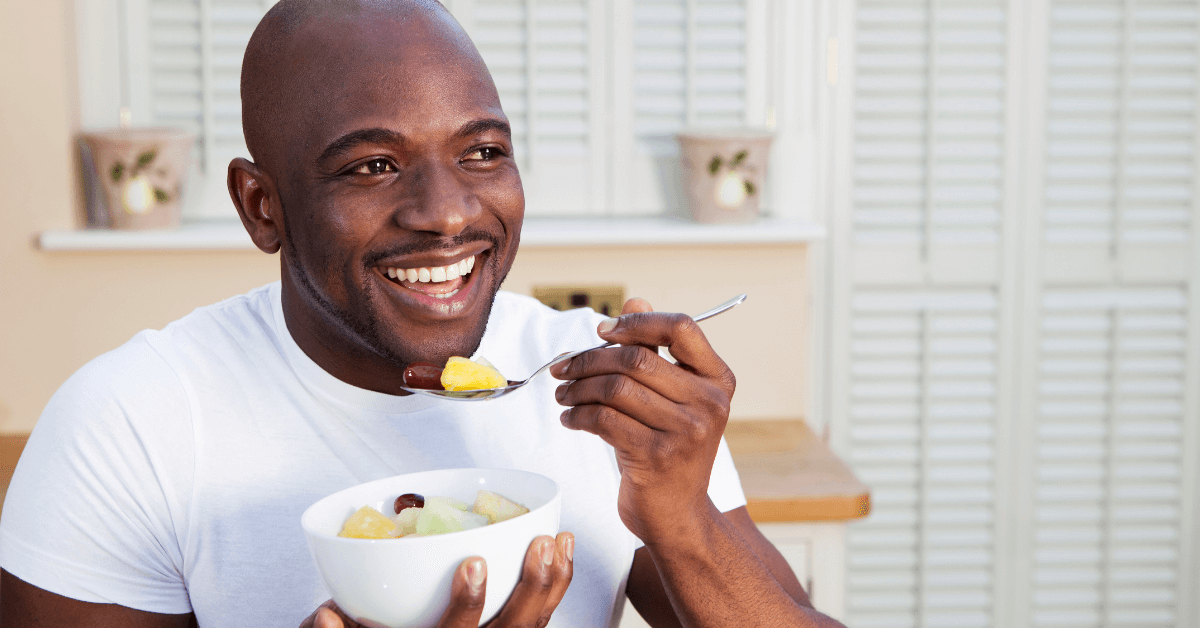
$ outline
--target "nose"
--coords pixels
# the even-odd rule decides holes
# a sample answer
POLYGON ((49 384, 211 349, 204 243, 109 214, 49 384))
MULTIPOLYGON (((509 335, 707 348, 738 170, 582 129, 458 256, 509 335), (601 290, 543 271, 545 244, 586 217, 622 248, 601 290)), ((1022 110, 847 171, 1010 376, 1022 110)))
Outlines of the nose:
POLYGON ((483 211, 478 199, 463 175, 452 167, 434 161, 415 166, 414 176, 411 180, 412 194, 410 202, 404 204, 396 213, 396 222, 402 228, 409 231, 433 233, 444 236, 454 236, 462 233, 465 228, 479 219, 483 211))

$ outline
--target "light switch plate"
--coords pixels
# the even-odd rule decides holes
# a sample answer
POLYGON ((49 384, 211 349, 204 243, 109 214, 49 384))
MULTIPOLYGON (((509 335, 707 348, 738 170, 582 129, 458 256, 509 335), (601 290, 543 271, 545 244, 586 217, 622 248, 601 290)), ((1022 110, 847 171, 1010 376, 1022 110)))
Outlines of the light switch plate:
POLYGON ((623 286, 547 286, 533 288, 533 296, 543 303, 557 310, 563 311, 583 307, 589 307, 602 314, 609 316, 615 316, 619 315, 625 299, 623 286))

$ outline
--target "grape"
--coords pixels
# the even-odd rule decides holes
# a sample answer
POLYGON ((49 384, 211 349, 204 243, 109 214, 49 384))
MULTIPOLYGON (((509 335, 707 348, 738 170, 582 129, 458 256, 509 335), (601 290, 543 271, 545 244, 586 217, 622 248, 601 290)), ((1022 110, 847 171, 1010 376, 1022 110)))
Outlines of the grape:
POLYGON ((417 362, 409 365, 402 374, 403 384, 409 388, 440 390, 444 390, 441 382, 442 368, 430 363, 417 362))
POLYGON ((395 500, 394 509, 398 515, 403 510, 409 508, 423 508, 425 503, 425 499, 421 494, 408 493, 400 496, 395 500))

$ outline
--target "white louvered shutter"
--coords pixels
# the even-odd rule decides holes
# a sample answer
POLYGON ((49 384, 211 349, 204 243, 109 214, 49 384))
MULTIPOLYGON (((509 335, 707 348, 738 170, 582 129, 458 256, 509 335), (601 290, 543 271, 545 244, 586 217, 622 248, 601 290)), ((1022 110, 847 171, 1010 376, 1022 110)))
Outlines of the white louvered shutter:
MULTIPOLYGON (((273 2, 269 0, 126 0, 128 9, 130 102, 139 123, 180 128, 197 133, 197 165, 210 189, 202 190, 202 196, 219 199, 224 197, 224 168, 233 157, 247 155, 242 133, 239 85, 241 65, 246 45, 258 21, 273 2)), ((199 202, 186 207, 190 218, 229 218, 232 211, 226 204, 199 202)))
POLYGON ((1196 245, 1196 117, 1198 21, 1196 0, 1107 2, 1056 0, 1049 3, 1043 186, 1044 204, 1038 231, 1038 262, 1028 276, 1030 312, 1028 360, 1036 369, 1024 387, 1035 399, 1029 430, 1033 456, 1028 534, 1017 541, 1034 547, 1027 572, 1016 575, 1029 581, 1024 621, 1030 626, 1190 626, 1194 616, 1194 559, 1185 553, 1197 537, 1193 518, 1196 462, 1198 321, 1196 291, 1200 284, 1196 245))
MULTIPOLYGON (((493 74, 503 106, 513 126, 516 155, 522 171, 529 216, 649 215, 683 211, 675 133, 687 127, 724 128, 766 124, 769 0, 448 0, 444 2, 472 37, 493 74)), ((136 125, 171 125, 199 133, 199 170, 211 175, 214 164, 222 166, 233 156, 246 154, 240 129, 239 74, 244 48, 255 25, 274 0, 126 0, 130 99, 136 125)), ((224 208, 224 176, 208 176, 204 198, 192 205, 192 217, 203 218, 204 208, 224 208)))
POLYGON ((1037 410, 1031 626, 1179 626, 1177 586, 1186 563, 1179 543, 1187 531, 1181 529, 1185 387, 1187 297, 1181 288, 1049 288, 1043 297, 1037 410))
POLYGON ((615 11, 613 84, 615 141, 612 159, 614 214, 658 214, 684 207, 680 182, 678 145, 674 135, 688 127, 736 128, 761 119, 761 112, 749 108, 750 91, 765 89, 765 85, 748 86, 753 64, 762 62, 750 54, 747 40, 757 0, 623 0, 615 11))
POLYGON ((1005 56, 1005 9, 1002 0, 863 0, 858 3, 853 194, 853 279, 861 283, 992 282, 997 280, 1002 211, 1005 56))
POLYGON ((1056 1, 1051 3, 1046 123, 1045 277, 1048 281, 1181 280, 1188 278, 1194 203, 1193 195, 1196 91, 1197 3, 1193 1, 1056 1))
POLYGON ((860 0, 856 5, 851 208, 835 228, 833 246, 842 251, 833 282, 849 284, 832 323, 845 339, 844 355, 834 357, 835 397, 840 395, 845 431, 844 450, 855 471, 872 487, 873 513, 848 531, 847 624, 855 627, 998 626, 998 485, 999 378, 1007 363, 1000 339, 1002 313, 1001 240, 1005 218, 1004 133, 1010 114, 1006 109, 1006 8, 1003 0, 860 0))
POLYGON ((607 17, 601 0, 456 0, 447 4, 473 39, 494 77, 503 107, 513 128, 515 149, 524 182, 528 215, 597 215, 606 210, 606 107, 605 66, 607 17))
POLYGON ((848 537, 848 626, 990 626, 995 556, 993 524, 997 355, 997 299, 991 291, 861 290, 853 296, 851 321, 849 457, 858 475, 872 487, 873 513, 863 522, 853 526, 848 537))

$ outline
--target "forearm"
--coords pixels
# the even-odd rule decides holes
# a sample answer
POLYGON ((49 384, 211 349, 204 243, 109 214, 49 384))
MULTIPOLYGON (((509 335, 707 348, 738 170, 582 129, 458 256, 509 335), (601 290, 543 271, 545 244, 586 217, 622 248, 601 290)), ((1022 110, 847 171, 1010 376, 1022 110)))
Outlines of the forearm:
POLYGON ((703 510, 660 541, 647 542, 647 548, 661 578, 663 586, 681 624, 688 628, 710 628, 766 626, 785 626, 809 628, 834 628, 842 625, 791 596, 771 574, 770 570, 739 532, 735 525, 708 503, 703 510))

